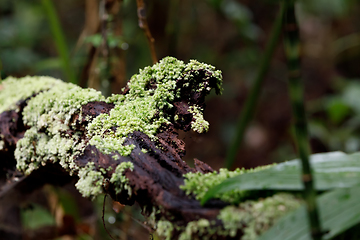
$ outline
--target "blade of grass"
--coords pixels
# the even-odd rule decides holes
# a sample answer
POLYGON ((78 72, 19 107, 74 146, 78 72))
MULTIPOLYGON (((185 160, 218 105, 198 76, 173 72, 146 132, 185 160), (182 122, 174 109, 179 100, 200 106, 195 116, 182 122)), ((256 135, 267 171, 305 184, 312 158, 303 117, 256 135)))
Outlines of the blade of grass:
POLYGON ((309 162, 310 147, 308 140, 308 135, 307 122, 305 114, 303 86, 300 70, 300 45, 298 24, 297 23, 295 13, 295 0, 285 0, 285 6, 286 10, 285 14, 284 37, 285 53, 287 58, 288 70, 289 92, 293 113, 296 139, 295 139, 299 156, 302 164, 302 180, 304 187, 304 192, 303 192, 306 203, 307 210, 311 231, 311 235, 314 240, 321 239, 321 231, 318 211, 316 203, 316 193, 314 186, 311 166, 309 162))
POLYGON ((266 47, 264 56, 260 64, 259 70, 256 77, 248 98, 246 100, 244 108, 239 118, 237 125, 235 136, 228 151, 226 161, 226 168, 230 169, 233 165, 240 146, 243 140, 245 131, 250 121, 254 115, 262 84, 269 69, 271 60, 277 45, 281 33, 282 27, 282 23, 284 15, 284 8, 285 7, 281 6, 278 14, 274 24, 272 28, 270 40, 266 47))
POLYGON ((42 4, 44 8, 48 18, 50 28, 55 42, 56 48, 61 60, 62 66, 62 68, 67 78, 68 82, 72 83, 77 84, 76 78, 72 68, 71 68, 69 55, 65 40, 64 34, 60 24, 58 16, 56 12, 53 4, 51 0, 42 0, 42 4))

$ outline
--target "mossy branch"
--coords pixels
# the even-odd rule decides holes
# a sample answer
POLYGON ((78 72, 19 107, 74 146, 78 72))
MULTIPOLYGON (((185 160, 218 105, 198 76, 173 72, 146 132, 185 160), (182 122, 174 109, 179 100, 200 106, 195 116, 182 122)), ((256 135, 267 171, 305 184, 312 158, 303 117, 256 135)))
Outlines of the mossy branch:
POLYGON ((167 239, 237 239, 242 236, 251 240, 261 233, 263 220, 270 226, 277 217, 270 214, 281 205, 290 210, 299 202, 290 195, 277 195, 258 201, 246 201, 239 205, 227 206, 231 203, 213 199, 203 207, 193 194, 187 194, 181 187, 192 174, 209 174, 221 180, 223 176, 214 172, 211 167, 196 159, 194 168, 189 167, 182 159, 185 153, 185 144, 177 136, 176 130, 192 130, 200 133, 206 131, 209 124, 203 119, 204 101, 205 97, 213 88, 217 93, 221 92, 221 72, 209 65, 193 61, 187 64, 174 58, 168 57, 151 67, 147 67, 132 77, 122 95, 115 95, 105 98, 97 91, 80 87, 47 77, 26 77, 21 79, 9 78, 2 82, 0 94, 0 117, 1 147, 0 176, 7 177, 5 185, 0 185, 0 196, 6 196, 6 190, 21 177, 23 183, 29 178, 46 183, 55 184, 69 179, 69 175, 78 177, 77 188, 83 196, 92 198, 98 195, 106 193, 123 204, 132 205, 135 201, 140 205, 149 225, 161 236, 167 239), (57 178, 52 177, 55 170, 59 173, 57 178))

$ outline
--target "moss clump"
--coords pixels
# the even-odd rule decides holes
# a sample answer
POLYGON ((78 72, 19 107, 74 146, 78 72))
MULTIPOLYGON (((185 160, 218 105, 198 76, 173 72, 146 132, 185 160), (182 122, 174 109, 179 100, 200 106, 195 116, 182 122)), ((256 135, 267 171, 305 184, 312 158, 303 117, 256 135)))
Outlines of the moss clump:
POLYGON ((209 128, 209 124, 204 118, 202 112, 204 110, 196 106, 190 106, 189 111, 189 112, 193 113, 193 118, 196 120, 191 122, 191 127, 193 131, 200 133, 207 132, 209 128))
POLYGON ((206 219, 199 219, 198 221, 194 221, 190 222, 186 225, 186 227, 180 235, 178 240, 190 240, 194 239, 194 235, 195 236, 197 236, 195 239, 210 239, 206 237, 213 234, 216 232, 216 229, 212 228, 210 222, 206 219))
POLYGON ((17 101, 24 100, 32 96, 32 95, 51 88, 60 83, 60 81, 50 77, 44 77, 40 76, 32 77, 28 76, 23 78, 18 79, 13 77, 9 77, 1 81, 0 90, 0 112, 7 110, 13 110, 17 109, 17 101))
POLYGON ((228 236, 235 237, 239 229, 244 233, 242 240, 254 240, 256 239, 279 219, 286 214, 300 207, 301 201, 290 194, 280 193, 259 201, 246 201, 240 204, 238 207, 232 206, 227 207, 221 210, 220 214, 218 215, 218 219, 222 221, 225 229, 225 235, 228 236))
POLYGON ((264 232, 272 226, 283 216, 299 207, 302 202, 290 194, 280 193, 270 197, 256 201, 246 201, 236 206, 229 206, 222 209, 217 217, 222 223, 222 225, 218 225, 219 222, 214 220, 210 221, 206 219, 200 219, 196 221, 189 222, 186 226, 178 226, 166 220, 159 220, 155 226, 157 234, 167 240, 174 239, 172 238, 175 228, 180 234, 178 240, 209 239, 215 239, 215 236, 234 237, 239 233, 243 233, 241 240, 255 240, 264 232))
POLYGON ((172 223, 168 221, 164 220, 161 220, 156 223, 156 233, 161 237, 162 237, 167 240, 171 240, 174 228, 172 223))
MULTIPOLYGON (((237 169, 233 171, 228 170, 223 168, 219 170, 219 172, 215 171, 211 173, 204 174, 199 172, 193 173, 188 173, 184 175, 185 179, 184 184, 179 187, 184 190, 185 190, 187 195, 193 194, 197 200, 201 201, 208 190, 224 181, 229 178, 237 176, 245 173, 259 171, 267 168, 273 165, 269 165, 247 170, 243 169, 237 169)), ((233 190, 228 192, 217 195, 214 197, 230 203, 239 203, 244 196, 245 198, 247 191, 233 190)))
POLYGON ((98 195, 103 193, 103 188, 104 178, 101 172, 97 171, 96 172, 95 166, 93 162, 89 162, 86 166, 80 169, 78 174, 79 178, 78 182, 75 185, 76 187, 82 195, 84 197, 89 197, 93 199, 98 195))
MULTIPOLYGON (((28 174, 48 161, 57 162, 72 174, 78 171, 81 177, 77 185, 84 196, 94 196, 101 193, 101 187, 103 183, 102 173, 95 170, 93 164, 81 169, 73 161, 78 155, 82 154, 88 144, 94 145, 105 154, 110 154, 116 152, 123 156, 130 155, 135 145, 124 145, 124 141, 129 134, 135 131, 146 133, 153 141, 162 124, 170 124, 174 118, 172 109, 174 101, 182 96, 184 88, 191 87, 191 91, 202 92, 202 96, 210 93, 210 78, 217 93, 221 93, 221 73, 212 66, 192 60, 187 64, 172 57, 166 57, 153 66, 144 68, 139 74, 133 76, 128 84, 128 92, 124 95, 113 95, 106 99, 99 92, 92 89, 83 89, 77 86, 49 77, 27 77, 18 79, 10 78, 3 81, 0 88, 6 90, 0 92, 0 110, 16 109, 16 104, 19 100, 28 98, 37 93, 36 97, 29 98, 27 106, 23 109, 23 122, 30 127, 25 133, 24 138, 18 141, 15 152, 18 169, 28 174), (109 114, 101 114, 89 122, 86 132, 78 132, 72 118, 76 114, 82 115, 81 110, 82 106, 92 101, 103 101, 116 104, 109 114)), ((192 124, 192 130, 202 133, 208 129, 208 124, 203 118, 202 109, 194 105, 189 109, 195 120, 192 124)), ((121 178, 123 169, 119 168, 111 179, 114 183, 119 182, 126 188, 126 179, 121 178)), ((120 187, 117 191, 121 191, 120 187)))
MULTIPOLYGON (((50 82, 57 86, 47 90, 44 90, 29 100, 27 105, 23 111, 23 122, 32 128, 26 131, 24 137, 18 141, 15 153, 15 157, 17 161, 17 168, 28 174, 41 165, 44 165, 46 161, 59 162, 63 168, 68 169, 71 173, 78 168, 73 160, 77 155, 81 154, 86 146, 86 142, 81 137, 84 133, 76 132, 70 136, 66 131, 70 129, 76 131, 75 127, 71 125, 70 121, 73 114, 77 113, 81 114, 81 106, 89 102, 105 100, 101 93, 92 89, 83 89, 73 84, 67 83, 51 78, 40 78, 41 80, 50 82)), ((29 82, 29 77, 15 81, 11 81, 12 84, 22 84, 22 81, 29 82)), ((34 84, 40 80, 34 77, 34 84)))
POLYGON ((124 189, 128 191, 128 195, 131 196, 132 192, 131 188, 128 184, 128 180, 123 173, 127 169, 133 171, 134 167, 133 163, 129 162, 123 162, 117 166, 114 173, 113 173, 111 178, 109 182, 114 183, 115 189, 116 194, 120 193, 124 189))
MULTIPOLYGON (((109 114, 101 114, 88 125, 88 131, 91 136, 90 144, 94 145, 101 151, 106 154, 116 151, 125 156, 130 154, 134 146, 124 146, 123 143, 128 134, 137 131, 143 132, 154 141, 159 129, 162 124, 169 124, 174 118, 169 111, 173 106, 174 100, 181 95, 181 86, 185 84, 194 86, 194 91, 204 91, 207 93, 212 89, 206 85, 206 80, 211 77, 216 79, 216 92, 221 93, 221 73, 212 66, 192 60, 187 64, 172 57, 166 57, 156 64, 150 67, 146 67, 137 74, 132 77, 128 84, 129 90, 126 95, 119 97, 115 95, 110 97, 105 101, 116 103, 116 106, 111 110, 109 114), (202 80, 196 85, 195 79, 200 74, 200 70, 205 72, 205 76, 202 76, 202 80)), ((192 124, 192 129, 200 133, 208 130, 208 123, 203 119, 202 110, 195 105, 189 110, 193 113, 196 120, 192 124)))

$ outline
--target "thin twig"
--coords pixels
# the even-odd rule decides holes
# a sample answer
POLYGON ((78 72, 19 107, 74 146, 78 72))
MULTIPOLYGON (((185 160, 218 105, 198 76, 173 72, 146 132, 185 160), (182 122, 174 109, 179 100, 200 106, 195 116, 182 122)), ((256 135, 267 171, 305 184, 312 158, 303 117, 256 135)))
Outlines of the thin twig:
POLYGON ((105 223, 104 218, 105 210, 105 206, 107 194, 105 194, 103 202, 102 216, 102 220, 104 228, 107 233, 110 237, 111 239, 115 240, 107 229, 105 223))
POLYGON ((298 24, 297 23, 295 13, 295 8, 294 4, 295 0, 285 0, 286 8, 284 31, 285 33, 284 37, 285 53, 287 58, 288 68, 289 92, 295 122, 296 144, 298 149, 298 153, 302 164, 302 179, 304 187, 304 197, 306 202, 312 237, 315 240, 320 240, 322 237, 319 216, 316 201, 316 193, 314 186, 311 167, 309 159, 310 149, 308 138, 308 133, 306 115, 305 115, 303 83, 301 78, 300 65, 300 45, 298 24))
POLYGON ((253 118, 258 100, 260 93, 261 87, 270 66, 271 60, 280 37, 282 27, 282 23, 284 15, 284 8, 282 5, 281 7, 274 24, 272 28, 270 39, 266 47, 265 53, 261 62, 259 70, 256 77, 255 82, 245 103, 244 109, 241 114, 238 121, 235 137, 232 142, 226 158, 226 166, 229 170, 232 167, 241 144, 243 140, 245 131, 251 119, 253 118))
POLYGON ((157 58, 154 42, 155 42, 154 38, 152 36, 147 22, 145 5, 143 1, 144 0, 137 0, 137 13, 139 21, 139 27, 144 30, 146 37, 147 37, 151 53, 153 64, 154 64, 158 61, 157 58))

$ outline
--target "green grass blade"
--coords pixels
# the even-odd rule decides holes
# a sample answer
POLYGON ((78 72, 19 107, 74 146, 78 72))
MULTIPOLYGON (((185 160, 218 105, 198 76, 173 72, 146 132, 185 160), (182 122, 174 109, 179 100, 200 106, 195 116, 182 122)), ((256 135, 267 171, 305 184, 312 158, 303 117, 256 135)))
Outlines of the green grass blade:
POLYGON ((261 87, 270 66, 271 60, 277 45, 279 38, 281 34, 283 17, 284 17, 284 8, 282 5, 279 12, 275 22, 272 29, 270 40, 267 45, 264 55, 260 64, 259 70, 257 73, 254 84, 250 91, 249 96, 246 100, 245 105, 238 122, 236 130, 235 136, 232 142, 226 158, 226 168, 231 169, 244 136, 245 131, 247 127, 255 112, 256 106, 260 93, 261 87))
MULTIPOLYGON (((336 236, 359 223, 360 223, 360 186, 356 186, 351 188, 347 188, 337 189, 324 194, 317 198, 317 204, 319 207, 320 220, 322 224, 322 229, 326 232, 322 239, 330 239, 336 236)), ((271 240, 275 239, 288 240, 304 240, 311 239, 309 228, 307 221, 305 206, 302 207, 281 219, 271 228, 260 237, 259 240, 271 240)))
MULTIPOLYGON (((223 193, 235 190, 275 190, 298 191, 302 191, 304 188, 301 179, 301 165, 298 159, 286 162, 275 165, 267 169, 256 172, 245 173, 235 177, 227 179, 207 192, 201 202, 203 204, 210 199, 223 193)), ((360 183, 360 153, 348 154, 350 155, 340 152, 330 152, 332 153, 317 154, 313 154, 310 161, 313 167, 315 182, 315 189, 318 191, 323 191, 338 188, 347 188, 360 183)))
POLYGON ((77 82, 73 69, 71 68, 69 55, 63 31, 60 24, 57 13, 56 13, 55 9, 51 0, 42 0, 42 4, 47 15, 49 23, 50 28, 53 35, 53 36, 58 53, 61 60, 63 70, 67 78, 68 82, 70 82, 76 84, 77 82))

